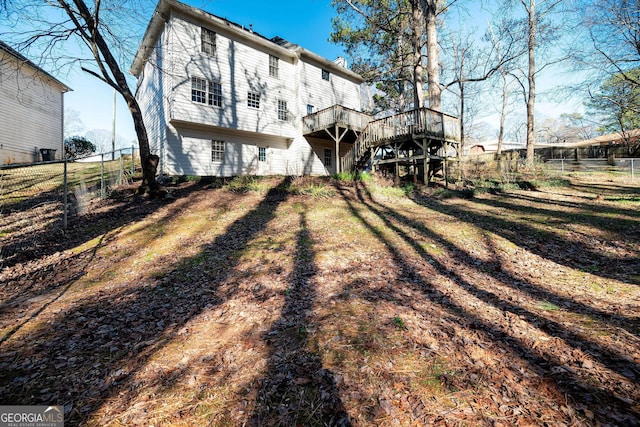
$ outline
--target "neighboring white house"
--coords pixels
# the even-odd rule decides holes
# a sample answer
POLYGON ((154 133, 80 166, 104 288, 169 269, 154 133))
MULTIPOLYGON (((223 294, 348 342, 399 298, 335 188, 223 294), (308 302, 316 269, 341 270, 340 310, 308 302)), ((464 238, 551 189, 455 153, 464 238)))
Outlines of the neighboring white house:
POLYGON ((348 149, 347 144, 303 134, 303 116, 337 105, 361 112, 361 77, 346 68, 343 60, 330 61, 278 37, 268 39, 253 31, 204 11, 173 0, 160 0, 153 15, 131 67, 131 73, 138 78, 138 97, 143 113, 152 151, 160 156, 159 173, 171 175, 200 175, 204 176, 330 174, 336 171, 340 154, 348 149))
POLYGON ((0 164, 23 163, 43 160, 41 150, 47 150, 45 157, 63 158, 63 137, 64 93, 70 90, 67 86, 36 65, 4 42, 0 41, 0 117, 2 117, 2 132, 0 132, 0 164))

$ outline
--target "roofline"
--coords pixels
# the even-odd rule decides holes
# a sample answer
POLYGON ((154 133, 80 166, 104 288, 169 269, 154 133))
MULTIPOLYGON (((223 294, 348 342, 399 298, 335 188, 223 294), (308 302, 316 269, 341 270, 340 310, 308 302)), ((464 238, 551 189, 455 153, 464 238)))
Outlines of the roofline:
POLYGON ((137 77, 142 71, 143 66, 173 10, 177 11, 204 22, 223 32, 230 34, 239 40, 252 44, 256 44, 281 56, 290 60, 295 63, 300 59, 308 59, 336 73, 363 84, 364 79, 358 74, 304 48, 297 46, 293 49, 286 48, 261 35, 232 22, 205 11, 174 0, 159 0, 130 68, 130 73, 137 77))
POLYGON ((62 87, 63 92, 73 91, 70 87, 65 84, 40 67, 13 48, 4 42, 0 40, 0 51, 3 51, 13 57, 20 62, 30 67, 40 74, 42 74, 62 87))
POLYGON ((332 61, 317 54, 307 50, 301 47, 296 48, 296 52, 299 58, 303 59, 305 58, 315 62, 328 69, 336 73, 341 74, 355 81, 360 84, 364 83, 365 79, 360 75, 352 71, 347 68, 341 66, 332 61))

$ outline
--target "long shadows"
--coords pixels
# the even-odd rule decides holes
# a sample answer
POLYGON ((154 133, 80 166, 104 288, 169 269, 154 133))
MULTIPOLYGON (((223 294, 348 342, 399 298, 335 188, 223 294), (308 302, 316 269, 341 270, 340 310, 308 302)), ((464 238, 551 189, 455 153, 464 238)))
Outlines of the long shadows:
POLYGON ((279 318, 264 337, 270 348, 267 375, 262 379, 254 413, 248 422, 253 426, 278 425, 333 426, 347 426, 352 424, 340 398, 333 374, 328 370, 323 368, 320 356, 306 348, 309 320, 317 295, 312 281, 315 274, 313 244, 307 225, 306 212, 300 212, 300 230, 297 236, 297 246, 293 270, 285 303, 279 318))
MULTIPOLYGON (((479 209, 469 211, 451 204, 445 205, 434 199, 415 197, 413 201, 428 208, 454 217, 461 221, 472 224, 503 237, 520 247, 524 248, 542 257, 572 268, 577 268, 602 277, 617 279, 640 285, 640 276, 627 273, 640 271, 640 227, 637 220, 618 218, 604 218, 585 213, 576 213, 560 216, 552 210, 521 206, 492 198, 474 199, 479 209), (573 248, 569 248, 565 237, 558 231, 565 230, 562 226, 567 217, 572 224, 577 223, 613 233, 628 246, 635 249, 635 256, 622 257, 614 253, 610 253, 596 246, 591 247, 579 242, 570 242, 573 248), (533 214, 543 214, 550 217, 554 217, 561 222, 552 229, 534 226, 529 222, 489 212, 484 206, 504 209, 514 216, 533 214)), ((582 210, 588 210, 586 204, 582 210)), ((609 214, 616 212, 608 210, 609 214)))
MULTIPOLYGON (((52 224, 36 227, 35 231, 21 231, 21 236, 2 246, 1 250, 4 257, 0 272, 0 329, 4 331, 0 343, 4 342, 26 322, 35 317, 50 304, 62 296, 70 286, 87 273, 95 259, 96 251, 111 240, 121 228, 153 214, 164 207, 169 211, 163 220, 167 221, 189 202, 189 196, 194 194, 199 188, 193 185, 174 192, 175 198, 168 200, 152 200, 136 197, 112 200, 109 206, 97 212, 73 219, 68 230, 63 232, 59 211, 49 212, 50 195, 41 195, 44 204, 40 207, 46 210, 46 214, 55 216, 52 224), (64 255, 65 251, 83 246, 90 242, 85 248, 64 255)), ((17 227, 29 227, 30 223, 49 220, 33 209, 16 216, 17 227)), ((11 223, 5 223, 6 228, 12 228, 11 223)))
MULTIPOLYGON (((416 232, 435 239, 456 257, 457 261, 473 270, 484 264, 482 260, 476 259, 453 244, 441 238, 427 227, 410 219, 398 211, 379 204, 370 198, 366 199, 359 187, 357 193, 357 202, 350 199, 346 192, 340 191, 354 216, 387 247, 407 284, 420 292, 429 300, 447 310, 462 326, 471 330, 486 340, 494 342, 508 355, 527 364, 532 372, 541 373, 540 388, 552 383, 559 393, 567 397, 567 401, 577 409, 588 407, 595 410, 599 421, 635 425, 640 419, 640 414, 633 398, 610 399, 611 386, 621 395, 628 393, 624 389, 609 383, 608 386, 592 383, 576 370, 560 368, 566 363, 561 354, 546 348, 538 348, 529 337, 517 335, 502 323, 479 316, 468 305, 449 292, 445 292, 408 260, 401 248, 387 237, 365 216, 359 212, 358 206, 362 205, 384 223, 386 227, 416 251, 418 255, 438 272, 440 276, 449 278, 459 288, 491 307, 525 320, 530 328, 543 330, 553 336, 558 336, 577 351, 584 349, 599 362, 618 374, 626 376, 632 384, 640 373, 637 364, 627 358, 567 329, 563 325, 542 317, 487 289, 483 289, 456 271, 429 255, 413 236, 416 232), (609 407, 597 406, 606 402, 609 407), (396 226, 395 221, 404 226, 396 226)), ((412 304, 398 292, 393 298, 404 304, 412 304)), ((512 278, 496 273, 495 279, 507 282, 512 278)), ((379 296, 370 292, 365 297, 375 301, 379 296)), ((525 290, 531 292, 534 286, 525 284, 525 290)), ((637 395, 637 390, 629 390, 630 396, 637 395)))
POLYGON ((313 244, 307 225, 306 214, 303 210, 300 214, 300 229, 297 236, 297 246, 294 263, 294 268, 290 278, 290 287, 287 292, 286 301, 279 318, 265 336, 270 349, 267 374, 261 381, 257 397, 256 408, 249 421, 249 425, 256 426, 276 425, 333 426, 346 426, 351 425, 348 415, 340 398, 333 374, 328 370, 323 368, 320 356, 307 348, 307 337, 310 317, 317 297, 313 282, 315 273, 313 244))
POLYGON ((0 344, 0 404, 64 404, 69 425, 76 425, 89 418, 110 398, 134 391, 136 375, 156 352, 166 346, 184 325, 195 316, 231 297, 234 289, 221 290, 220 285, 238 262, 240 250, 274 218, 277 206, 286 200, 288 182, 284 181, 279 185, 271 189, 260 202, 229 226, 225 232, 203 247, 198 255, 174 265, 160 276, 146 280, 124 279, 131 282, 124 286, 104 287, 77 301, 66 309, 51 313, 48 309, 45 321, 36 319, 27 331, 0 344))

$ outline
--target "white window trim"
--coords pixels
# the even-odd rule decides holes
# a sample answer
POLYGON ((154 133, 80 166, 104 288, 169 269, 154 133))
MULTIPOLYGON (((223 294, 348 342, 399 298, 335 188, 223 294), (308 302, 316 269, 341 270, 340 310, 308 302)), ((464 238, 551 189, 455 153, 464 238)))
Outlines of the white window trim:
POLYGON ((199 27, 201 28, 200 41, 200 53, 210 56, 215 56, 217 51, 217 33, 209 29, 204 27, 199 27), (212 34, 212 40, 205 40, 205 34, 212 34), (210 46, 213 52, 209 52, 204 46, 210 46))
POLYGON ((289 118, 289 114, 287 101, 282 99, 278 99, 277 102, 277 115, 279 120, 282 121, 287 121, 289 118))
POLYGON ((191 102, 200 105, 206 105, 218 108, 222 108, 223 104, 222 90, 222 86, 219 82, 206 79, 202 77, 192 76, 191 79, 191 102), (217 85, 220 89, 220 105, 217 105, 213 102, 215 93, 213 90, 214 85, 217 85), (204 98, 204 102, 201 102, 194 99, 194 90, 204 94, 197 97, 204 98), (198 85, 202 86, 202 83, 204 83, 204 91, 201 87, 194 89, 194 83, 198 80, 198 85))
POLYGON ((247 98, 247 107, 251 109, 255 109, 258 110, 260 109, 260 105, 261 99, 260 93, 251 91, 248 91, 247 98), (251 105, 253 104, 257 104, 257 106, 255 105, 251 105))
POLYGON ((226 145, 225 141, 219 140, 211 140, 211 162, 220 164, 224 162, 226 155, 226 145), (221 157, 220 159, 214 158, 214 153, 221 157), (218 147, 217 144, 221 144, 218 147))
POLYGON ((257 149, 258 150, 257 157, 259 162, 266 162, 267 160, 268 147, 264 146, 258 146, 257 149), (262 150, 264 153, 264 158, 261 158, 260 154, 261 152, 262 150))
POLYGON ((269 75, 270 77, 279 78, 279 58, 273 55, 269 55, 269 75))

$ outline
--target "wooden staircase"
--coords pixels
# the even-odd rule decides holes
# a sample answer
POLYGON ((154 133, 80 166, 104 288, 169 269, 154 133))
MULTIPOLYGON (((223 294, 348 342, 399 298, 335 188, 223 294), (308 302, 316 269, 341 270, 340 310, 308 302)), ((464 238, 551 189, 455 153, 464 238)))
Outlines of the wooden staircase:
POLYGON ((421 164, 425 171, 429 168, 429 163, 437 163, 447 156, 448 147, 457 145, 460 140, 459 118, 426 108, 420 108, 378 119, 360 112, 337 105, 302 118, 305 135, 319 136, 322 132, 328 133, 337 144, 342 140, 351 144, 350 150, 341 158, 341 171, 349 171, 362 170, 369 162, 373 168, 387 164, 395 164, 395 170, 401 164, 421 164), (350 141, 344 138, 350 130, 354 136, 350 141))

